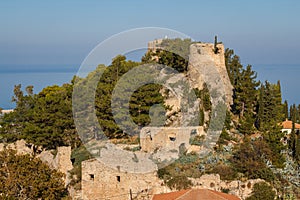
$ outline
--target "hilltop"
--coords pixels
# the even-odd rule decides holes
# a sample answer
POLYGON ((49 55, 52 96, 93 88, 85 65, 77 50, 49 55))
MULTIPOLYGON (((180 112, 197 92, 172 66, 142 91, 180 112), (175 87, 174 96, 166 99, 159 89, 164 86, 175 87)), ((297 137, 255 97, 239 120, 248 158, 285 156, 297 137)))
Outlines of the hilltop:
POLYGON ((288 110, 288 104, 282 101, 280 83, 262 83, 256 80, 257 75, 250 65, 244 67, 233 50, 225 49, 224 45, 216 40, 212 43, 194 42, 190 40, 172 39, 150 41, 148 50, 139 63, 127 60, 125 56, 117 55, 109 66, 100 65, 85 78, 75 77, 72 81, 61 86, 51 86, 44 88, 39 94, 33 94, 33 86, 26 87, 26 95, 19 84, 14 90, 14 99, 17 109, 1 117, 0 132, 2 143, 12 143, 23 138, 28 143, 45 150, 53 150, 60 146, 72 146, 73 169, 69 172, 73 175, 68 188, 82 190, 85 199, 96 194, 106 198, 113 194, 128 193, 130 188, 136 194, 162 192, 197 187, 203 187, 234 194, 244 199, 250 196, 256 184, 267 181, 266 193, 273 189, 279 198, 284 198, 288 195, 296 197, 300 183, 297 174, 300 158, 300 136, 294 127, 288 135, 282 132, 281 122, 288 118, 294 123, 300 120, 299 109, 295 104, 288 110), (130 95, 128 115, 122 108, 115 116, 111 106, 114 88, 118 87, 118 82, 123 81, 120 87, 130 88, 133 84, 132 79, 123 79, 132 69, 137 71, 134 81, 143 81, 148 69, 155 72, 152 76, 164 81, 168 87, 164 87, 158 82, 143 85, 132 93, 124 90, 120 98, 119 108, 126 104, 122 99, 130 95), (125 170, 136 169, 142 161, 150 163, 150 173, 129 175, 125 170), (96 86, 95 102, 86 102, 85 98, 93 93, 90 86, 99 80, 96 86), (97 122, 93 120, 90 110, 96 110, 97 122), (74 121, 84 119, 80 127, 76 127, 74 121), (74 103, 78 106, 74 116, 71 109, 74 103), (127 158, 126 164, 118 165, 119 161, 127 158), (160 105, 164 110, 154 109, 153 105, 160 105), (74 90, 80 98, 74 102, 74 90), (94 123, 99 123, 103 131, 95 127, 94 123), (190 84, 185 91, 184 79, 190 84), (103 160, 102 164, 95 159, 102 156, 103 160), (163 65, 169 66, 172 70, 166 70, 163 65), (127 123, 128 116, 134 124, 127 123), (114 155, 124 155, 116 160, 114 155))

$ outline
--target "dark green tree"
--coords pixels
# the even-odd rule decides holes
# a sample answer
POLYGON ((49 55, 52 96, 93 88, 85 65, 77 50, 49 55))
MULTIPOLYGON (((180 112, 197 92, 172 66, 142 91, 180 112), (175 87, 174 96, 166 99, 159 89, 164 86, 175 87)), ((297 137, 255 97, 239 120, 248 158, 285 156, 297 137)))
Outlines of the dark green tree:
POLYGON ((268 184, 264 182, 262 182, 254 184, 253 191, 251 194, 251 196, 246 198, 246 200, 274 200, 276 195, 276 194, 272 187, 268 184))
POLYGON ((263 140, 258 140, 252 141, 251 142, 249 138, 246 138, 243 144, 239 145, 239 146, 233 154, 232 158, 230 160, 235 170, 241 173, 245 174, 246 177, 251 178, 261 178, 270 181, 274 179, 274 176, 271 170, 267 167, 265 163, 265 159, 271 159, 272 155, 271 149, 269 147, 267 143, 263 140))
POLYGON ((289 119, 289 111, 288 104, 287 100, 285 100, 283 105, 283 109, 284 117, 282 120, 283 121, 287 119, 289 119))

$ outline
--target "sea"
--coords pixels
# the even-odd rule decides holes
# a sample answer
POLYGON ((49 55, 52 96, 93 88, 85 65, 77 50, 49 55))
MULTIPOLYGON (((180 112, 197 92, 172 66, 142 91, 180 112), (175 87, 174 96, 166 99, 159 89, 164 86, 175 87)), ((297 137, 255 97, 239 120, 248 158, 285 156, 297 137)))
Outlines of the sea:
POLYGON ((48 86, 55 85, 61 85, 65 83, 69 83, 77 72, 79 68, 79 65, 19 65, 0 65, 0 107, 4 109, 11 109, 15 108, 15 103, 11 101, 12 99, 14 87, 16 85, 21 84, 23 90, 25 91, 25 88, 30 85, 34 86, 34 93, 38 93, 44 88, 48 86))
MULTIPOLYGON (((0 65, 0 107, 4 109, 13 109, 16 105, 11 101, 13 94, 14 85, 21 84, 23 89, 25 90, 26 86, 33 85, 35 94, 39 92, 45 87, 53 85, 61 85, 65 83, 69 83, 72 79, 74 75, 76 75, 79 69, 79 65, 73 64, 66 65, 66 64, 60 65, 0 65)), ((253 70, 257 72, 259 80, 263 82, 267 80, 272 83, 275 83, 280 80, 282 92, 282 99, 287 101, 291 104, 300 104, 300 65, 282 65, 262 64, 260 65, 253 65, 253 70)))

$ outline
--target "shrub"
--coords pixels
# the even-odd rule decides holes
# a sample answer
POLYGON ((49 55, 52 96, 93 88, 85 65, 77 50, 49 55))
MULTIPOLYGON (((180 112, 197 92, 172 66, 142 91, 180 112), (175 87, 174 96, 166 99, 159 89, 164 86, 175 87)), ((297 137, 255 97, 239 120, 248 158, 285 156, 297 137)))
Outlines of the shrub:
POLYGON ((250 197, 246 198, 246 200, 274 200, 276 195, 275 192, 272 187, 268 184, 264 182, 262 182, 254 184, 253 191, 250 197))

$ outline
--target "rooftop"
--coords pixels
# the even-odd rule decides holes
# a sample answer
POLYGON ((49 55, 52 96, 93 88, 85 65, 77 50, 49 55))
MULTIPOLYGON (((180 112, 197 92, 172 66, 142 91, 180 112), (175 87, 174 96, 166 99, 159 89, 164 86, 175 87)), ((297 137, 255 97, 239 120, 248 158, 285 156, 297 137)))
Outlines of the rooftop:
POLYGON ((236 196, 220 192, 207 189, 190 189, 186 190, 183 190, 175 192, 168 193, 162 194, 157 194, 153 196, 152 200, 191 200, 200 199, 219 200, 239 200, 241 199, 236 196))
MULTIPOLYGON (((281 123, 283 124, 281 124, 284 130, 285 129, 292 129, 292 126, 293 122, 287 119, 285 119, 287 120, 281 123)), ((300 124, 295 123, 295 129, 300 129, 300 124)))

